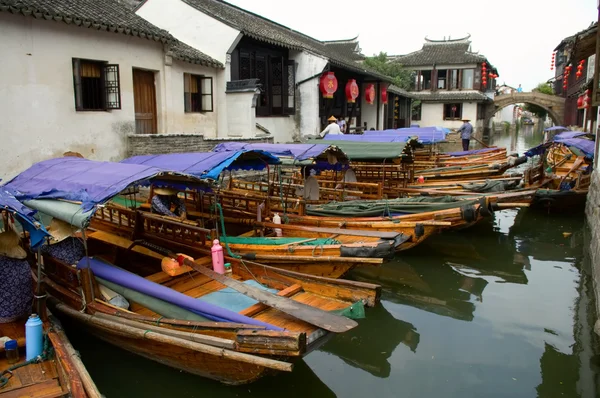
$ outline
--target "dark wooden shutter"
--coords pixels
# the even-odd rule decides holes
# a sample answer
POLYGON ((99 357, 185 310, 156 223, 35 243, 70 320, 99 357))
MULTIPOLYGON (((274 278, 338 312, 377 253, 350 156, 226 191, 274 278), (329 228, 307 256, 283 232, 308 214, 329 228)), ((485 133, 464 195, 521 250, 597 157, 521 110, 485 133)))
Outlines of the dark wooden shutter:
POLYGON ((261 91, 258 102, 256 108, 256 112, 257 116, 269 116, 271 112, 271 94, 269 76, 268 69, 267 56, 262 54, 257 54, 255 58, 256 68, 256 73, 255 77, 259 79, 259 83, 261 84, 261 91))
POLYGON ((152 134, 157 132, 156 96, 154 78, 154 72, 136 69, 133 69, 134 102, 136 127, 136 133, 141 134, 152 134))
POLYGON ((437 69, 433 69, 431 72, 431 91, 437 91, 437 79, 438 73, 437 69))
POLYGON ((483 88, 482 84, 481 83, 481 69, 477 68, 474 70, 474 74, 473 89, 476 90, 482 90, 483 88))
POLYGON ((115 64, 106 64, 103 69, 104 71, 104 77, 105 99, 106 109, 121 109, 120 86, 120 76, 119 65, 115 64))
POLYGON ((287 94, 284 98, 285 107, 284 114, 289 115, 295 114, 295 67, 296 69, 295 61, 291 60, 286 60, 286 68, 287 77, 285 90, 287 94))
POLYGON ((73 59, 73 70, 74 92, 75 106, 76 110, 83 110, 82 89, 81 78, 80 63, 80 59, 73 59))

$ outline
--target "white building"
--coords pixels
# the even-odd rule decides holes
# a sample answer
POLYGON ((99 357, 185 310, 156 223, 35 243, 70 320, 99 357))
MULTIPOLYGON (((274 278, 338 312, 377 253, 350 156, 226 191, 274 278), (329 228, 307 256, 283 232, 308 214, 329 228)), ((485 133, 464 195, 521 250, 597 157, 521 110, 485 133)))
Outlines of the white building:
MULTIPOLYGON (((493 118, 493 123, 502 123, 506 122, 511 124, 515 123, 516 119, 515 105, 509 105, 497 111, 493 118)), ((509 95, 517 90, 513 87, 504 84, 496 87, 496 96, 505 95, 509 95)))
MULTIPOLYGON (((276 142, 287 142, 309 135, 316 135, 325 127, 327 118, 333 115, 344 118, 353 129, 387 128, 389 109, 383 104, 390 79, 361 65, 360 47, 355 39, 328 42, 320 41, 220 0, 146 0, 141 2, 136 11, 139 16, 168 31, 177 38, 224 64, 225 68, 218 71, 215 89, 219 111, 218 120, 218 138, 250 138, 265 131, 269 132, 276 142), (319 89, 320 79, 325 72, 333 72, 337 80, 338 87, 332 97, 325 99, 319 89), (359 95, 355 102, 348 101, 345 87, 353 79, 358 83, 359 95), (368 91, 374 93, 368 102, 365 97, 368 91)), ((409 123, 408 117, 403 123, 409 123)))
POLYGON ((495 85, 495 77, 498 72, 489 62, 486 57, 471 50, 471 43, 468 37, 452 40, 437 40, 425 39, 422 49, 409 54, 391 57, 392 62, 397 62, 414 71, 415 75, 414 85, 410 92, 415 99, 420 100, 421 104, 412 115, 413 124, 418 124, 422 126, 440 126, 448 128, 458 128, 462 123, 461 119, 470 119, 474 125, 482 129, 485 112, 485 106, 493 101, 495 85), (486 84, 483 84, 484 78, 484 72, 486 84))
POLYGON ((0 0, 0 51, 2 55, 0 89, 0 131, 4 152, 0 160, 0 178, 9 178, 38 161, 62 155, 66 151, 78 152, 87 158, 102 160, 120 160, 127 155, 129 137, 136 134, 174 133, 211 138, 217 136, 217 121, 220 115, 215 90, 225 83, 220 81, 224 64, 177 40, 167 32, 139 17, 129 8, 114 0, 20 0, 11 6, 0 0))

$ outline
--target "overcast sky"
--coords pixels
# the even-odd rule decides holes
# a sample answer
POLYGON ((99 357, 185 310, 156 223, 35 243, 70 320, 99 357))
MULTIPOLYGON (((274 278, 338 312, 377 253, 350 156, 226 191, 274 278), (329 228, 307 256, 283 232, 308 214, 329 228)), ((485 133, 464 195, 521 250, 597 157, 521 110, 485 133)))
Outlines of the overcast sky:
POLYGON ((472 49, 485 55, 491 63, 499 69, 499 82, 514 86, 521 84, 526 91, 554 76, 550 69, 552 51, 563 38, 586 28, 598 18, 597 0, 512 0, 490 1, 460 0, 328 0, 226 0, 231 3, 321 40, 347 39, 358 35, 363 53, 368 56, 383 50, 389 54, 403 54, 415 51, 421 48, 425 36, 436 39, 446 36, 457 38, 471 34, 472 49))

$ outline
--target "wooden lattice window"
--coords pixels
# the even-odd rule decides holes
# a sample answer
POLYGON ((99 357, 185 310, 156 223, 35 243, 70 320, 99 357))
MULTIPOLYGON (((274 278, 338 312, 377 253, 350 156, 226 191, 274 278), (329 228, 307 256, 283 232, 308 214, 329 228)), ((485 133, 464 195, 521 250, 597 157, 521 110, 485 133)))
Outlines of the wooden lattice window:
POLYGON ((184 109, 186 113, 201 112, 213 112, 213 94, 212 77, 208 77, 184 73, 184 109))
POLYGON ((453 103, 449 104, 444 104, 444 114, 443 116, 444 120, 461 120, 462 116, 462 103, 453 103))
POLYGON ((74 93, 75 91, 75 106, 77 111, 103 111, 115 109, 121 109, 120 90, 120 77, 119 66, 115 64, 108 64, 108 62, 79 59, 73 59, 74 93))

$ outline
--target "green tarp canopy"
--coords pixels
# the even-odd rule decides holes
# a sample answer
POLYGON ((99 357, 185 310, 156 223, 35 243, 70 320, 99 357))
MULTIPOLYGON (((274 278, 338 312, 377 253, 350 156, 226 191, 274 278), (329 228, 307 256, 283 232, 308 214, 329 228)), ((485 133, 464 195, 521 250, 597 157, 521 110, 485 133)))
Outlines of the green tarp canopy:
MULTIPOLYGON (((332 145, 337 147, 343 151, 351 161, 372 162, 391 162, 392 160, 404 158, 411 158, 410 149, 405 142, 384 143, 378 142, 364 142, 342 141, 326 141, 332 145)), ((307 142, 314 144, 323 142, 323 140, 310 140, 307 142)))

